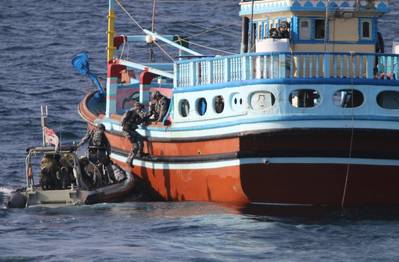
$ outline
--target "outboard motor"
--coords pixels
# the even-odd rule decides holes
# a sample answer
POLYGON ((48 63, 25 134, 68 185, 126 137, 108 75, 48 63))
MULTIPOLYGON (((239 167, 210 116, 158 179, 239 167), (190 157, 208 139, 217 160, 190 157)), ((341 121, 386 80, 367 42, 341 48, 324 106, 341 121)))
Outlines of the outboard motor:
POLYGON ((6 207, 11 208, 25 208, 26 206, 27 200, 26 196, 19 192, 12 192, 7 201, 6 202, 6 207))

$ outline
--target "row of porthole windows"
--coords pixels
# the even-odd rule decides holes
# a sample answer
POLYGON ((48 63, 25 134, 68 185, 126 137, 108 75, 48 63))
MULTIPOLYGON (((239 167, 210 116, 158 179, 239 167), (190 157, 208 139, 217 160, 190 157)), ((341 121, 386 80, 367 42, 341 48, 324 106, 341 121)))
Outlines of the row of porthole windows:
MULTIPOLYGON (((213 100, 213 107, 214 111, 218 114, 222 113, 224 110, 225 105, 223 96, 219 95, 221 96, 216 96, 213 100)), ((203 97, 196 100, 196 110, 199 115, 204 116, 207 111, 208 107, 207 100, 203 97)), ((179 111, 181 116, 186 117, 189 115, 190 109, 190 104, 188 100, 186 99, 181 99, 179 103, 179 111)))
MULTIPOLYGON (((292 106, 298 108, 309 108, 317 106, 321 101, 319 92, 313 89, 300 89, 292 92, 289 97, 289 100, 292 106)), ((342 89, 334 93, 333 98, 334 105, 346 108, 353 108, 360 107, 364 102, 364 96, 359 90, 353 89, 342 89)), ((250 101, 252 109, 259 111, 272 107, 275 103, 276 99, 273 93, 265 91, 260 91, 252 94, 250 101)), ((399 109, 399 91, 383 91, 377 95, 377 104, 381 107, 387 109, 399 109)), ((223 96, 216 96, 213 100, 213 108, 216 113, 219 114, 223 112, 225 107, 225 101, 223 96)), ((196 102, 196 110, 199 115, 203 116, 207 111, 208 104, 206 98, 199 98, 196 102)), ((190 109, 190 103, 186 98, 179 101, 179 111, 181 116, 186 117, 189 115, 190 109)), ((234 97, 232 102, 235 106, 243 104, 243 99, 241 98, 234 97)))

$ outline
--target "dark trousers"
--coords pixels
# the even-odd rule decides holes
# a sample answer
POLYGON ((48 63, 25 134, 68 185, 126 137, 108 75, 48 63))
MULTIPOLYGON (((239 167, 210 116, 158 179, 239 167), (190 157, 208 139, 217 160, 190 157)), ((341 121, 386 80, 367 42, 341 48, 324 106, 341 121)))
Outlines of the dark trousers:
POLYGON ((135 130, 133 130, 128 132, 127 136, 132 144, 133 146, 131 153, 132 156, 141 155, 143 152, 143 137, 135 130))

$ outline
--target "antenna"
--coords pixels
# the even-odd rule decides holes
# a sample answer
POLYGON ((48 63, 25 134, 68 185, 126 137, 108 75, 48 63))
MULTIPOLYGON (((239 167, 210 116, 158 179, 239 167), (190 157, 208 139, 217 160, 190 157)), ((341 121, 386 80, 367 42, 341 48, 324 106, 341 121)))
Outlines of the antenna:
POLYGON ((46 146, 45 135, 45 128, 47 127, 48 123, 48 109, 47 105, 43 106, 42 104, 41 107, 41 119, 42 137, 42 144, 44 148, 46 146))
POLYGON ((328 51, 327 50, 327 44, 329 36, 328 34, 329 18, 329 4, 330 0, 327 0, 327 2, 325 12, 325 18, 324 39, 324 52, 328 51))
POLYGON ((255 40, 256 40, 254 36, 255 32, 254 23, 254 10, 255 0, 252 0, 251 11, 250 25, 251 29, 251 34, 250 45, 249 52, 253 52, 253 49, 255 44, 255 40))

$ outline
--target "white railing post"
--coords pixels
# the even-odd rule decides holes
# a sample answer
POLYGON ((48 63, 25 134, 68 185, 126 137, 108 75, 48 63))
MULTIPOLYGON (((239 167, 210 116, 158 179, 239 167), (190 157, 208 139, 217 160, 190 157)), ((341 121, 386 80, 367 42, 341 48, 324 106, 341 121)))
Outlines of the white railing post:
POLYGON ((323 58, 324 59, 323 62, 323 66, 324 78, 330 78, 330 54, 325 54, 323 58))
POLYGON ((230 59, 228 58, 226 58, 223 60, 224 64, 224 82, 229 82, 230 80, 230 71, 231 73, 230 66, 230 59))
POLYGON ((173 85, 175 88, 180 86, 180 66, 176 63, 174 63, 174 74, 173 85))
POLYGON ((373 79, 374 77, 375 60, 375 56, 371 55, 367 55, 367 61, 366 68, 367 66, 366 72, 366 78, 369 79, 373 79))
POLYGON ((196 77, 195 66, 194 62, 190 62, 189 65, 189 84, 190 86, 194 86, 196 82, 196 77))
POLYGON ((278 76, 281 80, 281 78, 285 78, 286 76, 286 55, 284 54, 279 54, 279 76, 278 76))
POLYGON ((243 56, 241 61, 242 63, 242 67, 241 69, 242 73, 241 80, 247 80, 247 73, 248 67, 247 69, 248 65, 247 56, 243 56))

